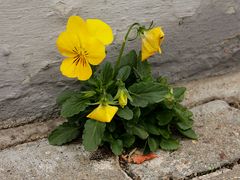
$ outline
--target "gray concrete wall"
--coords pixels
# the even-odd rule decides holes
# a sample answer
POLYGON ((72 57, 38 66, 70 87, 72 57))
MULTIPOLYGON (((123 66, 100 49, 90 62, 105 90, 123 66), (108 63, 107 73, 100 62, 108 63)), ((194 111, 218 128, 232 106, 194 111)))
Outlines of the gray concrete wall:
MULTIPOLYGON (((55 41, 59 33, 64 30, 67 19, 70 15, 76 14, 86 18, 98 18, 103 20, 112 26, 115 36, 115 41, 109 49, 108 59, 117 57, 115 56, 128 25, 134 22, 149 23, 152 19, 158 25, 162 26, 166 35, 166 39, 163 46, 163 55, 151 59, 154 65, 155 74, 162 74, 167 76, 173 81, 196 78, 224 73, 238 70, 240 66, 240 0, 141 0, 121 0, 35 0, 0 0, 0 129, 14 126, 38 120, 43 120, 55 115, 57 111, 55 104, 55 96, 67 86, 73 87, 79 83, 61 76, 59 72, 59 66, 62 58, 57 51, 55 45, 55 41)), ((129 48, 136 46, 130 43, 129 48)))

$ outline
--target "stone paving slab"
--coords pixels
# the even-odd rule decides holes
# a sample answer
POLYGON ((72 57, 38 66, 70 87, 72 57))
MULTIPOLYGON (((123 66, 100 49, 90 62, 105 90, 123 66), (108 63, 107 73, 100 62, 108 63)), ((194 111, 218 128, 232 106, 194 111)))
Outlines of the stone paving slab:
POLYGON ((233 162, 240 158, 240 110, 230 107, 225 101, 217 100, 196 107, 192 109, 195 119, 194 128, 199 136, 199 141, 183 140, 181 148, 179 150, 172 152, 163 151, 161 150, 157 152, 159 158, 146 162, 141 165, 130 165, 128 170, 141 179, 148 179, 155 180, 163 178, 168 178, 179 179, 189 177, 194 177, 198 173, 211 171, 217 168, 233 162))
POLYGON ((46 137, 51 130, 52 130, 58 125, 64 121, 62 118, 57 118, 59 119, 55 119, 43 122, 39 122, 25 125, 13 128, 5 129, 0 130, 0 150, 1 150, 8 147, 22 143, 36 140, 42 138, 46 137))
POLYGON ((232 168, 234 169, 225 169, 225 168, 209 174, 195 178, 192 179, 195 180, 240 180, 240 165, 237 165, 232 168))
POLYGON ((191 107, 202 104, 206 102, 218 99, 224 100, 231 103, 237 103, 236 106, 240 107, 240 72, 237 73, 229 74, 222 76, 212 77, 189 82, 178 84, 184 86, 187 88, 186 95, 185 100, 184 98, 183 104, 189 107, 191 107))
POLYGON ((81 145, 71 144, 73 145, 59 146, 53 146, 49 145, 46 139, 39 141, 28 143, 11 148, 0 151, 0 180, 19 180, 23 179, 26 180, 30 179, 39 180, 81 180, 93 180, 97 179, 106 180, 125 180, 129 179, 125 174, 120 168, 116 159, 117 158, 110 157, 107 159, 99 161, 94 160, 90 160, 91 154, 85 151, 81 145))

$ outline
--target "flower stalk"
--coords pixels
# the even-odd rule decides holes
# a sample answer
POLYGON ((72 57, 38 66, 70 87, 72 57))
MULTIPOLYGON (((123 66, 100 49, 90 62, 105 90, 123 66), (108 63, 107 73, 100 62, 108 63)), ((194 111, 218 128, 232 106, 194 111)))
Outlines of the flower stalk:
POLYGON ((124 38, 120 51, 118 58, 117 57, 116 67, 118 67, 124 51, 126 43, 128 39, 128 37, 134 26, 140 26, 140 24, 138 23, 133 23, 129 28, 124 38))

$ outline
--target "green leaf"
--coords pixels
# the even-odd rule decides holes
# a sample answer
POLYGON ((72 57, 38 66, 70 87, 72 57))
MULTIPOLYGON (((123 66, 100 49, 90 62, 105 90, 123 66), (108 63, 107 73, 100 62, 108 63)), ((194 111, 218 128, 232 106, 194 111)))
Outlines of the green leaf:
POLYGON ((71 98, 71 95, 72 97, 75 93, 76 95, 76 93, 70 90, 65 90, 67 91, 64 91, 58 95, 57 100, 56 98, 56 102, 58 105, 62 105, 67 99, 71 98))
POLYGON ((117 112, 117 115, 122 118, 127 120, 131 120, 133 117, 133 111, 126 106, 124 107, 126 108, 119 108, 117 112))
POLYGON ((70 142, 78 137, 80 133, 79 128, 79 127, 71 123, 66 122, 59 126, 53 131, 51 133, 48 137, 48 140, 51 145, 62 145, 66 143, 70 142))
POLYGON ((89 100, 83 100, 80 98, 74 96, 64 102, 62 106, 61 112, 61 116, 65 117, 65 118, 74 116, 75 115, 85 110, 88 106, 90 102, 89 100))
POLYGON ((120 62, 119 67, 120 68, 124 66, 129 65, 131 67, 135 66, 135 65, 137 61, 137 55, 135 50, 131 50, 130 52, 123 56, 122 57, 120 62))
POLYGON ((174 101, 170 101, 166 99, 163 101, 164 106, 165 106, 169 109, 173 109, 173 108, 175 104, 175 102, 174 101))
POLYGON ((179 102, 181 102, 183 100, 186 89, 185 87, 176 87, 174 88, 173 89, 173 94, 175 99, 179 102))
POLYGON ((92 90, 88 90, 90 91, 81 91, 81 94, 83 98, 90 98, 94 96, 95 94, 96 96, 96 92, 92 90))
POLYGON ((93 120, 89 119, 91 120, 87 120, 85 124, 82 139, 83 137, 83 144, 86 150, 89 151, 95 151, 101 143, 103 138, 106 125, 107 124, 97 121, 93 120))
POLYGON ((165 77, 160 76, 156 79, 157 81, 158 82, 162 85, 168 86, 169 85, 168 82, 167 78, 165 77))
POLYGON ((86 81, 86 82, 88 85, 89 87, 89 85, 92 86, 97 89, 100 88, 101 83, 100 79, 93 76, 91 78, 86 81))
POLYGON ((180 104, 178 102, 174 108, 174 110, 176 114, 179 118, 179 119, 184 121, 187 120, 191 119, 192 115, 193 116, 192 112, 188 110, 188 109, 184 107, 180 104))
POLYGON ((109 82, 113 79, 114 73, 114 69, 113 71, 112 64, 110 62, 106 62, 103 66, 102 70, 101 71, 101 76, 100 74, 103 83, 106 84, 111 83, 109 82))
POLYGON ((157 139, 150 137, 148 139, 148 145, 150 149, 151 152, 153 152, 157 150, 159 146, 159 143, 157 139))
POLYGON ((180 129, 185 130, 192 128, 192 126, 193 122, 191 121, 181 121, 183 122, 178 122, 177 125, 180 129))
POLYGON ((127 65, 128 66, 125 66, 121 67, 119 71, 118 72, 116 79, 124 81, 127 80, 127 79, 129 76, 131 72, 131 67, 127 65))
POLYGON ((143 123, 145 124, 143 125, 145 129, 146 129, 149 134, 158 135, 160 135, 160 132, 158 127, 157 126, 157 125, 152 124, 145 122, 147 123, 143 123))
POLYGON ((137 119, 141 116, 141 111, 139 107, 135 107, 133 110, 134 114, 134 118, 137 119))
POLYGON ((197 140, 198 138, 197 134, 191 129, 185 130, 186 131, 179 129, 178 129, 180 133, 187 137, 191 139, 193 139, 197 140))
POLYGON ((136 66, 136 68, 134 70, 135 76, 139 79, 143 81, 151 81, 153 80, 151 72, 151 67, 149 63, 147 62, 149 61, 144 61, 138 60, 136 66))
POLYGON ((145 127, 139 126, 133 126, 132 129, 128 129, 128 131, 132 132, 132 134, 136 135, 140 138, 143 139, 147 139, 149 135, 148 132, 143 128, 145 127))
POLYGON ((173 112, 169 110, 162 110, 158 112, 157 113, 156 118, 158 121, 158 125, 163 126, 164 126, 170 123, 173 117, 173 112))
POLYGON ((102 141, 103 141, 111 143, 113 140, 114 142, 114 138, 113 138, 111 133, 110 132, 105 130, 104 135, 102 139, 102 141))
POLYGON ((164 150, 169 150, 167 151, 175 150, 179 148, 179 144, 178 140, 172 139, 166 139, 162 138, 160 142, 160 147, 164 150))
POLYGON ((178 127, 182 129, 182 130, 186 130, 191 128, 193 123, 193 122, 191 118, 193 114, 192 113, 192 112, 188 110, 188 109, 184 107, 179 104, 178 104, 173 108, 175 113, 179 120, 178 124, 177 122, 178 127))
POLYGON ((140 83, 136 83, 129 87, 129 89, 131 96, 133 100, 131 103, 134 106, 141 107, 145 107, 149 104, 157 103, 163 100, 164 100, 165 95, 168 93, 168 89, 165 87, 160 85, 160 84, 152 82, 138 82, 140 83))
POLYGON ((123 142, 119 139, 112 141, 110 147, 112 151, 115 155, 120 155, 122 153, 123 149, 123 142))
POLYGON ((121 138, 123 142, 123 146, 127 148, 131 147, 134 143, 135 141, 135 136, 133 135, 127 134, 125 134, 121 136, 121 138))
POLYGON ((111 122, 107 124, 107 127, 110 132, 114 132, 116 129, 116 121, 111 121, 111 122))
POLYGON ((165 128, 160 128, 159 131, 160 133, 165 139, 169 139, 170 137, 170 133, 167 127, 165 128))

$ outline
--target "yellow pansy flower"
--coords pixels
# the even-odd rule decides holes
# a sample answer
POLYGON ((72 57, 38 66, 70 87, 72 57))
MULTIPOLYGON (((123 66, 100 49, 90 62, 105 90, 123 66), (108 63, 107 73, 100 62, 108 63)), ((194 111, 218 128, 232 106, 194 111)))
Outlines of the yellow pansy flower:
POLYGON ((118 110, 118 107, 109 105, 108 104, 106 105, 101 104, 96 108, 91 112, 91 113, 87 115, 88 118, 102 122, 111 122, 112 119, 118 110))
POLYGON ((97 65, 101 63, 106 56, 105 51, 105 45, 110 44, 113 40, 113 34, 110 26, 100 20, 96 19, 89 19, 85 21, 79 16, 71 16, 68 20, 67 24, 66 31, 61 33, 58 38, 56 43, 59 51, 62 55, 66 57, 63 61, 61 65, 60 70, 62 74, 70 78, 77 78, 80 80, 87 80, 91 77, 92 73, 91 65, 97 65))
POLYGON ((143 32, 142 43, 142 61, 146 60, 148 58, 157 52, 161 53, 161 49, 160 46, 164 38, 164 33, 161 28, 162 27, 156 27, 149 30, 147 30, 143 32))

